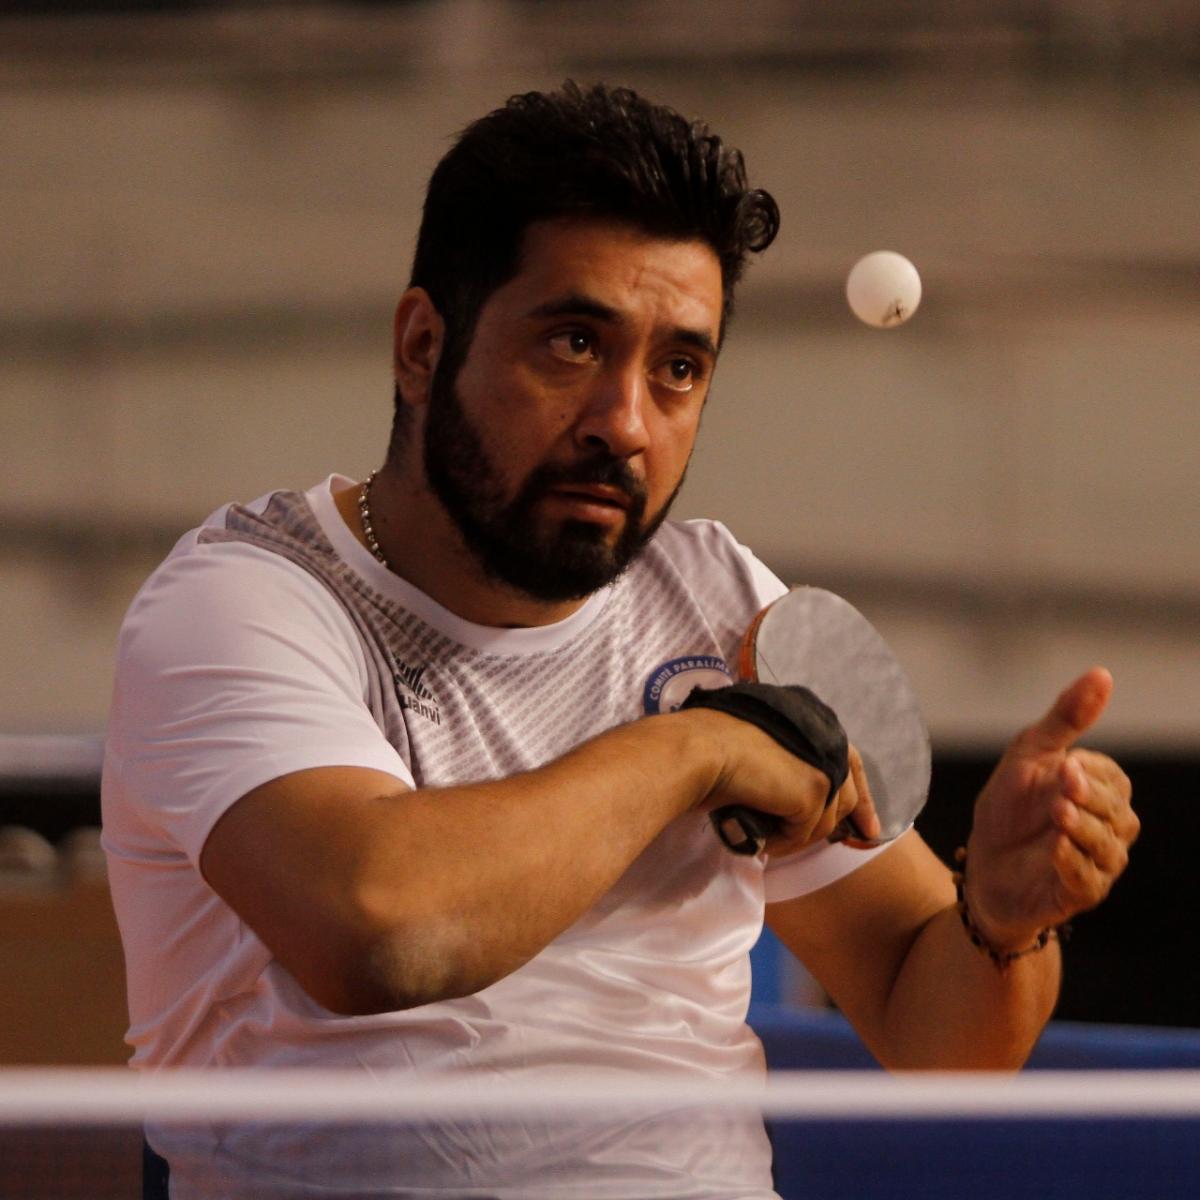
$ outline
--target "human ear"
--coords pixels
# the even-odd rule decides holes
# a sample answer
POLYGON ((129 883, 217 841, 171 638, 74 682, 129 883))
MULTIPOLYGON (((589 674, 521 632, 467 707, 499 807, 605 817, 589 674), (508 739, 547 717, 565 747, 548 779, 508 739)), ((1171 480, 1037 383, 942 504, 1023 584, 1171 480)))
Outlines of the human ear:
POLYGON ((394 371, 397 384, 406 402, 415 405, 423 404, 428 397, 431 381, 443 347, 445 323, 429 295, 423 288, 413 287, 406 291, 397 305, 394 324, 394 371))

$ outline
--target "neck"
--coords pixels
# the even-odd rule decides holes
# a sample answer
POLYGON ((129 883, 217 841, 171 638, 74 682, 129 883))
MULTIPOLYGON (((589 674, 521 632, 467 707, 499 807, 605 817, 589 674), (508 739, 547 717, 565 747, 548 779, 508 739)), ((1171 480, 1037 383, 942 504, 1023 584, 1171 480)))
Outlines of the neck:
MULTIPOLYGON (((491 627, 526 627, 546 625, 565 619, 584 605, 585 600, 544 603, 485 575, 437 497, 422 483, 416 484, 411 476, 385 465, 376 475, 368 496, 368 520, 388 568, 460 618, 491 627)), ((371 552, 359 506, 362 484, 356 484, 333 497, 340 514, 362 546, 371 552)))

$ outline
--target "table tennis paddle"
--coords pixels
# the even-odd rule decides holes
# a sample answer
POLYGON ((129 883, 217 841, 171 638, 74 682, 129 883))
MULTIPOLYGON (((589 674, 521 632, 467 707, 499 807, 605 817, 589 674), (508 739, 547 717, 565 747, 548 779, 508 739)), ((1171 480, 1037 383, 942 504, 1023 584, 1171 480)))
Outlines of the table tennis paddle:
MULTIPOLYGON (((794 589, 759 612, 743 637, 737 671, 741 681, 805 686, 836 714, 848 738, 860 754, 881 826, 880 837, 866 840, 853 824, 852 814, 842 821, 831 838, 861 848, 889 843, 911 827, 927 800, 931 769, 929 738, 915 693, 898 660, 870 622, 843 598, 823 589, 805 586, 794 589)), ((760 854, 768 837, 779 827, 779 818, 741 805, 727 805, 710 814, 718 835, 728 848, 740 854, 760 854)))

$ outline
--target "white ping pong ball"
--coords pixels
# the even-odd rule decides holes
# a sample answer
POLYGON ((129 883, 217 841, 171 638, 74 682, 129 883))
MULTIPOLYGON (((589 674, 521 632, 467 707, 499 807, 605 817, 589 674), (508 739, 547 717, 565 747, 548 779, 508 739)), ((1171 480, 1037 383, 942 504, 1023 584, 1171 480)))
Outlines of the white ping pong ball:
POLYGON ((911 317, 919 305, 922 293, 921 279, 915 267, 906 257, 891 251, 881 250, 864 255, 852 268, 846 281, 846 296, 851 310, 863 322, 876 328, 889 328, 902 324, 911 317))

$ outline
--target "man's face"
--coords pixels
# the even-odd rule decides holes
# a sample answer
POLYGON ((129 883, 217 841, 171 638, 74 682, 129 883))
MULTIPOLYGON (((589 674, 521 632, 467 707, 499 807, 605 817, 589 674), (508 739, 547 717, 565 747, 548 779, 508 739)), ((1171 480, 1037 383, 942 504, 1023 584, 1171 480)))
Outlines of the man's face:
POLYGON ((721 272, 716 256, 703 242, 658 240, 623 225, 600 222, 539 222, 527 230, 519 273, 484 302, 468 352, 455 379, 441 369, 435 374, 424 432, 424 467, 430 485, 487 574, 538 600, 557 602, 580 598, 611 582, 623 571, 665 517, 683 478, 715 364, 722 309, 721 272))

